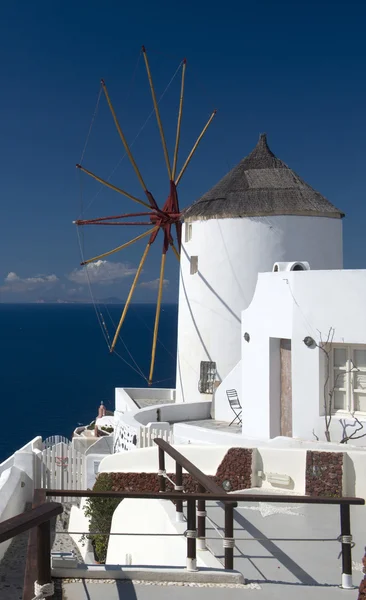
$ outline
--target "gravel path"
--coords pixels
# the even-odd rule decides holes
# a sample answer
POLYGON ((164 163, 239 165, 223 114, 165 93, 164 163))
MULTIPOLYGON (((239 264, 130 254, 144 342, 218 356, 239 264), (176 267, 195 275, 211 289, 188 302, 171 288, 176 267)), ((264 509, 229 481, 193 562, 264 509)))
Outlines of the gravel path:
POLYGON ((53 535, 53 540, 52 551, 57 552, 74 552, 79 562, 82 563, 84 562, 80 553, 76 545, 72 539, 68 534, 64 534, 67 532, 71 508, 72 504, 64 504, 64 510, 63 514, 58 517, 56 523, 56 534, 53 535), (57 532, 61 532, 61 535, 57 535, 57 532))
MULTIPOLYGON (((28 532, 14 537, 0 564, 0 600, 22 600, 23 585, 24 579, 28 539, 28 532)), ((64 513, 57 518, 55 530, 52 535, 53 542, 52 547, 52 551, 63 552, 75 552, 79 562, 83 561, 78 549, 69 535, 56 535, 55 532, 66 532, 68 526, 71 504, 64 504, 64 513)), ((55 600, 62 600, 61 581, 55 580, 55 600)), ((27 511, 31 506, 26 506, 27 511)))
POLYGON ((14 538, 13 539, 0 564, 0 596, 1 600, 22 600, 22 595, 28 539, 28 534, 27 532, 14 538))

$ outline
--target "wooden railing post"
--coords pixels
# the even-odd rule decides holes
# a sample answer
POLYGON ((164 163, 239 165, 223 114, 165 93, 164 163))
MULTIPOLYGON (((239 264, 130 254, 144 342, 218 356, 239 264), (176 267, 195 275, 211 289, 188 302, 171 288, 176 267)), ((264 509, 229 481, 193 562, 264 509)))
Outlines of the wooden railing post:
MULTIPOLYGON (((35 527, 30 530, 28 540, 27 557, 23 588, 23 600, 30 600, 34 598, 34 584, 38 576, 38 561, 37 557, 38 539, 38 528, 35 527)), ((44 504, 47 500, 45 489, 35 489, 34 491, 32 507, 34 508, 44 504)))
POLYGON ((187 539, 187 571, 197 571, 196 550, 196 538, 197 534, 196 525, 196 506, 195 499, 187 499, 187 529, 186 533, 187 539))
POLYGON ((350 508, 349 504, 340 504, 341 537, 340 535, 342 559, 342 575, 341 588, 346 589, 354 589, 352 581, 352 558, 351 553, 352 543, 352 539, 350 523, 350 508))
POLYGON ((38 573, 37 578, 38 585, 43 585, 47 583, 51 583, 51 532, 50 521, 47 521, 37 526, 37 569, 38 573))
MULTIPOLYGON (((177 461, 176 463, 176 476, 175 491, 180 492, 184 491, 183 490, 183 484, 182 467, 177 461)), ((176 503, 176 521, 179 522, 183 522, 184 520, 183 509, 183 501, 181 500, 177 500, 176 503)))
MULTIPOLYGON (((206 504, 205 500, 197 500, 197 521, 198 527, 197 548, 199 550, 206 550, 206 504)), ((198 492, 203 493, 206 491, 204 487, 200 483, 198 487, 198 492)))
POLYGON ((225 529, 224 533, 225 535, 223 543, 224 544, 225 564, 225 569, 233 570, 234 566, 234 562, 233 558, 234 552, 234 543, 235 545, 234 536, 233 522, 234 518, 234 505, 232 502, 225 503, 225 529))
POLYGON ((159 469, 158 473, 159 481, 159 490, 160 492, 164 492, 166 491, 165 470, 165 453, 163 449, 159 447, 158 451, 159 453, 159 469))

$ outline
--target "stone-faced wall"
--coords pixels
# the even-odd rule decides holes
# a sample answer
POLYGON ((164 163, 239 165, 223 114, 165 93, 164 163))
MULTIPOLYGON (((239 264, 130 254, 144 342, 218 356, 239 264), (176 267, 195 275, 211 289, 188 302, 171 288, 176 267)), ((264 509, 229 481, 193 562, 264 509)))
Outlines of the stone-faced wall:
POLYGON ((218 468, 216 474, 215 479, 218 485, 222 486, 223 481, 227 480, 231 482, 231 487, 233 491, 245 489, 252 487, 252 468, 253 450, 245 448, 231 448, 226 454, 218 468))
MULTIPOLYGON (((221 487, 224 480, 230 481, 232 491, 251 488, 252 474, 252 449, 240 448, 231 448, 226 454, 219 466, 215 476, 210 477, 221 487)), ((108 475, 110 478, 110 484, 113 491, 118 491, 159 492, 159 481, 157 473, 122 473, 101 474, 99 477, 108 475)), ((198 492, 198 485, 189 474, 183 473, 183 486, 185 491, 192 492, 198 492)), ((172 484, 166 479, 166 490, 170 491, 174 490, 172 484)), ((175 482, 175 474, 168 473, 168 476, 175 482)))
POLYGON ((343 461, 344 453, 312 451, 308 450, 306 458, 306 495, 315 496, 340 497, 342 493, 343 461))

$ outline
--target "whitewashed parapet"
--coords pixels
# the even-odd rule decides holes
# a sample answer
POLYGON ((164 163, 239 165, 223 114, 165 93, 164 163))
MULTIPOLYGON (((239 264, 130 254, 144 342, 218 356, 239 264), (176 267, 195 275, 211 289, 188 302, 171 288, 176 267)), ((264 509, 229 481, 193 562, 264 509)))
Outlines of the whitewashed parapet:
POLYGON ((0 474, 14 465, 14 458, 16 453, 25 452, 24 453, 41 451, 43 448, 42 436, 37 436, 18 450, 12 455, 0 464, 0 474))
MULTIPOLYGON (((26 504, 32 498, 33 482, 26 472, 15 466, 5 470, 0 476, 0 522, 15 516, 23 512, 26 504)), ((0 562, 11 542, 11 539, 0 544, 0 562)))
POLYGON ((152 423, 145 427, 141 427, 139 434, 138 447, 141 448, 151 447, 154 446, 154 438, 161 438, 169 443, 173 444, 173 432, 171 426, 167 423, 152 423))
POLYGON ((114 443, 114 453, 133 450, 140 447, 140 440, 143 439, 145 445, 147 438, 153 437, 150 430, 155 429, 165 432, 170 432, 172 428, 172 423, 206 419, 210 418, 211 401, 199 401, 201 402, 182 404, 160 404, 143 408, 134 413, 130 411, 123 413, 116 409, 114 414, 115 420, 114 443))
POLYGON ((114 435, 114 453, 134 450, 141 447, 149 447, 153 445, 153 441, 155 437, 162 437, 167 440, 172 440, 172 426, 167 422, 150 422, 145 425, 138 422, 132 414, 121 414, 116 411, 115 414, 116 423, 114 435))
POLYGON ((135 449, 137 446, 138 437, 141 426, 140 424, 136 422, 136 425, 129 424, 123 420, 121 415, 119 419, 116 423, 114 434, 114 452, 117 453, 125 451, 129 451, 135 449))

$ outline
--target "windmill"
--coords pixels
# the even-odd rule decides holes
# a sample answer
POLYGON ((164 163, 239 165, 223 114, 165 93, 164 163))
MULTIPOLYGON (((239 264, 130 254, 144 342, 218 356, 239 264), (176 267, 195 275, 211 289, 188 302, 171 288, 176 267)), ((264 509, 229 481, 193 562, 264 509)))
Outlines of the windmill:
POLYGON ((177 168, 183 109, 185 77, 186 71, 186 60, 182 60, 181 86, 174 152, 172 164, 169 155, 148 59, 145 47, 141 47, 144 60, 156 118, 160 134, 168 176, 169 186, 169 195, 164 205, 160 207, 145 182, 120 125, 104 80, 101 81, 101 87, 107 102, 117 130, 129 160, 134 170, 145 196, 145 201, 114 185, 90 171, 80 164, 75 165, 78 169, 98 182, 144 207, 144 211, 127 213, 84 220, 75 221, 76 226, 97 225, 148 227, 146 231, 123 244, 106 252, 83 261, 81 264, 85 266, 125 249, 144 238, 148 239, 126 300, 124 308, 109 348, 110 352, 114 351, 122 326, 124 322, 135 290, 145 262, 152 244, 156 242, 161 231, 162 236, 162 249, 155 316, 150 367, 148 382, 150 386, 153 380, 164 280, 164 276, 167 252, 171 248, 179 263, 180 258, 181 236, 181 215, 178 198, 177 188, 192 158, 216 113, 213 111, 198 137, 179 172, 177 168))

